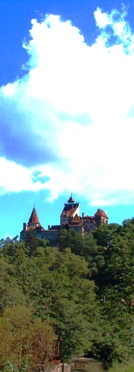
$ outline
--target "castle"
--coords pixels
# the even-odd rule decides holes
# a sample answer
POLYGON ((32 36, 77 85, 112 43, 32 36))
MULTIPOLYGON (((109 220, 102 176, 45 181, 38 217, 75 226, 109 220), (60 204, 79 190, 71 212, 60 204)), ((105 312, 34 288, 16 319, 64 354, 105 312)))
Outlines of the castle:
POLYGON ((47 230, 42 227, 39 221, 37 213, 35 207, 33 209, 31 215, 27 224, 23 222, 23 229, 20 233, 20 239, 25 240, 28 232, 33 232, 37 238, 40 238, 49 240, 52 246, 56 246, 58 242, 58 238, 60 230, 65 228, 69 231, 74 230, 84 235, 85 235, 91 232, 96 228, 103 224, 108 224, 108 218, 105 212, 101 209, 97 209, 96 213, 92 216, 85 216, 83 212, 81 217, 79 214, 79 203, 76 203, 71 195, 68 201, 64 205, 60 218, 60 225, 48 226, 47 230))

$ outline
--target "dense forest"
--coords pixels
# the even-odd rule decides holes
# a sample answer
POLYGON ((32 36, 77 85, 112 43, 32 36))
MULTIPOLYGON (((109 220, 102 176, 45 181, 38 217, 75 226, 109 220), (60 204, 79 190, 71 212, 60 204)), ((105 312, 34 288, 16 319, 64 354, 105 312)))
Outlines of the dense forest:
POLYGON ((64 361, 69 362, 73 356, 82 354, 88 355, 90 349, 95 357, 101 358, 107 368, 116 361, 120 363, 129 361, 133 358, 134 350, 134 219, 124 221, 123 225, 113 224, 101 226, 92 233, 83 237, 74 231, 69 232, 63 228, 59 235, 59 242, 58 247, 51 247, 49 241, 35 238, 31 233, 27 234, 27 241, 19 241, 15 238, 0 241, 0 371, 45 371, 53 362, 53 356, 55 352, 55 339, 60 337, 60 353, 64 361))

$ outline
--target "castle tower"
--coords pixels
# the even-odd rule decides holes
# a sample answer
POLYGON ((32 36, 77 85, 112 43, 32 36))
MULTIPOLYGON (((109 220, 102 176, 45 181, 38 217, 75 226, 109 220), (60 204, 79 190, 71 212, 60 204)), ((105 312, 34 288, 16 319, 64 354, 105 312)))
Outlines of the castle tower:
POLYGON ((29 219, 28 226, 31 226, 36 227, 40 225, 40 224, 37 213, 35 207, 34 207, 32 211, 31 215, 29 219))
POLYGON ((108 222, 108 217, 104 211, 100 209, 97 209, 97 212, 95 214, 95 218, 96 226, 98 227, 103 224, 107 224, 108 222))
POLYGON ((68 201, 64 204, 64 208, 61 214, 60 219, 60 224, 61 226, 65 226, 66 224, 70 224, 72 220, 76 214, 79 216, 79 203, 75 203, 74 198, 73 200, 72 193, 68 201))
POLYGON ((37 213, 35 207, 34 207, 30 216, 29 220, 27 224, 25 223, 23 223, 23 229, 20 233, 20 239, 25 240, 26 236, 27 233, 31 231, 33 231, 37 236, 37 231, 39 234, 39 231, 44 231, 44 230, 41 225, 39 221, 37 213))

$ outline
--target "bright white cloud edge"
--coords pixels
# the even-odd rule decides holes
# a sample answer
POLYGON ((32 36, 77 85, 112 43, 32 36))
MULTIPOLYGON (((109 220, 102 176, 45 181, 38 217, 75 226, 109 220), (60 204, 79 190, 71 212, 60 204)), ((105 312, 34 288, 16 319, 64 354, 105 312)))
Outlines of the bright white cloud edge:
POLYGON ((31 136, 35 136, 39 146, 43 142, 49 144, 49 150, 53 149, 54 154, 58 155, 56 162, 50 161, 43 165, 39 164, 28 168, 4 157, 0 159, 1 172, 0 177, 0 193, 17 192, 24 190, 38 191, 42 189, 47 189, 49 200, 53 200, 63 193, 74 192, 88 199, 91 205, 101 205, 128 204, 133 202, 134 196, 134 181, 132 172, 133 166, 133 148, 134 126, 133 116, 134 98, 133 90, 134 82, 134 36, 125 20, 125 13, 119 14, 115 21, 115 11, 107 15, 98 8, 94 14, 96 23, 100 30, 100 35, 91 46, 86 45, 83 38, 78 29, 69 22, 62 22, 58 16, 49 15, 42 23, 32 20, 31 39, 25 47, 29 56, 28 71, 22 79, 1 88, 0 103, 5 114, 5 126, 10 115, 11 132, 15 129, 19 140, 19 133, 23 132, 24 125, 27 132, 25 140, 31 136), (50 177, 46 182, 42 183, 38 180, 33 183, 33 175, 36 170, 40 171, 42 176, 50 177), (118 43, 108 44, 110 35, 107 26, 111 26, 111 33, 118 38, 118 43), (7 102, 9 106, 9 113, 6 114, 7 102), (17 129, 18 117, 20 127, 17 129))

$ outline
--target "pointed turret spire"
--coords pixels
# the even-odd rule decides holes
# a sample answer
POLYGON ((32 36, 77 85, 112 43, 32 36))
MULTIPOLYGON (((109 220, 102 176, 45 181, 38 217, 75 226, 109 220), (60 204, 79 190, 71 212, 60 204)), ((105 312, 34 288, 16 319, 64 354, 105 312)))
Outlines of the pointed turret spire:
POLYGON ((68 201, 66 202, 70 203, 74 203, 75 202, 72 196, 72 193, 68 201))
POLYGON ((33 225, 38 224, 36 225, 40 224, 37 213, 35 207, 34 207, 32 211, 31 215, 29 219, 28 225, 32 225, 33 223, 33 225))

